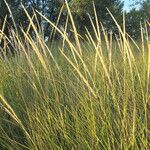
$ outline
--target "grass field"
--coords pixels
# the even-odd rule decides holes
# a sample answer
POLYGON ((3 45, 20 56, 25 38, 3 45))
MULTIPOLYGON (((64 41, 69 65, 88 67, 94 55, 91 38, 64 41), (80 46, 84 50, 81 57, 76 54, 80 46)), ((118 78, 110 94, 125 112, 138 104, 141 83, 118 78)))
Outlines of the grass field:
POLYGON ((20 52, 15 57, 3 58, 0 61, 0 150, 49 150, 53 149, 70 150, 128 150, 146 150, 150 149, 150 44, 148 38, 148 33, 142 33, 141 39, 137 42, 129 38, 125 32, 117 24, 120 35, 117 39, 104 32, 100 34, 98 22, 96 27, 93 23, 93 31, 96 33, 94 39, 87 29, 86 39, 81 41, 74 26, 73 21, 72 23, 74 34, 74 42, 70 41, 65 32, 60 31, 53 23, 49 22, 62 37, 61 43, 47 44, 37 31, 29 16, 28 16, 31 24, 35 31, 36 38, 34 41, 27 32, 22 30, 25 42, 16 33, 12 33, 14 46, 20 52))

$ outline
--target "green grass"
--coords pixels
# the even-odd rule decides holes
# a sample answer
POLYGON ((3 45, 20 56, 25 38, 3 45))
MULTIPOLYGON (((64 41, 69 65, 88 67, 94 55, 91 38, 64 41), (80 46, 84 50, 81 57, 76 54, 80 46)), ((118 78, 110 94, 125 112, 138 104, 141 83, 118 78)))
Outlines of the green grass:
POLYGON ((19 55, 14 57, 2 59, 0 61, 0 150, 24 150, 28 149, 33 150, 69 149, 76 150, 96 150, 103 149, 110 150, 115 149, 125 150, 129 149, 137 150, 150 149, 150 85, 149 81, 150 73, 150 49, 149 41, 141 40, 141 44, 134 42, 126 36, 122 30, 118 28, 120 35, 118 42, 107 35, 107 33, 102 35, 105 40, 102 41, 98 31, 98 25, 93 27, 95 34, 95 38, 92 38, 87 30, 87 39, 81 42, 73 24, 73 30, 75 34, 74 44, 68 38, 65 33, 61 32, 56 26, 49 21, 56 31, 60 33, 65 44, 53 44, 48 46, 40 37, 40 33, 37 32, 36 28, 28 16, 32 26, 35 28, 36 40, 36 44, 29 35, 24 31, 24 37, 26 41, 22 43, 22 38, 15 34, 13 40, 16 46, 20 51, 19 55))

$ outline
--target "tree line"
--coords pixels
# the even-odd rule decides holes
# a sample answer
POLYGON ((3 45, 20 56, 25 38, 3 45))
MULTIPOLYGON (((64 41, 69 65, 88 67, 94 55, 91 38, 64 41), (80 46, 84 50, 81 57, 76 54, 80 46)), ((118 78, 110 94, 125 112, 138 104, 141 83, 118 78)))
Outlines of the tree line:
MULTIPOLYGON (((64 4, 64 8, 60 17, 60 24, 64 25, 66 20, 67 15, 67 11, 65 5, 65 0, 5 0, 0 0, 0 28, 2 28, 2 25, 5 19, 7 19, 6 24, 6 26, 4 32, 7 35, 9 35, 9 29, 14 27, 12 16, 13 14, 14 21, 16 24, 17 28, 21 27, 25 29, 28 27, 29 21, 26 14, 25 13, 22 6, 26 7, 25 8, 31 16, 35 13, 37 13, 33 10, 36 10, 48 18, 51 22, 56 22, 59 15, 59 12, 64 4), (10 11, 8 8, 9 5, 10 11), (11 14, 10 12, 11 9, 11 14)), ((111 31, 116 34, 117 34, 117 29, 115 24, 113 20, 108 12, 108 10, 111 12, 119 24, 122 26, 123 22, 123 8, 124 4, 122 0, 68 0, 68 4, 73 15, 76 26, 78 30, 81 35, 84 35, 86 28, 91 29, 91 22, 89 18, 90 17, 93 21, 93 23, 95 18, 94 15, 95 15, 93 9, 93 2, 94 2, 98 18, 102 23, 105 28, 108 32, 111 31)), ((126 19, 126 30, 128 34, 137 39, 140 35, 140 22, 141 24, 146 21, 150 21, 150 0, 140 1, 137 0, 138 3, 140 3, 140 8, 138 9, 133 8, 128 12, 125 13, 126 19)), ((48 35, 52 29, 45 21, 43 24, 43 20, 41 16, 37 14, 37 19, 39 24, 42 24, 43 29, 46 37, 48 35)))

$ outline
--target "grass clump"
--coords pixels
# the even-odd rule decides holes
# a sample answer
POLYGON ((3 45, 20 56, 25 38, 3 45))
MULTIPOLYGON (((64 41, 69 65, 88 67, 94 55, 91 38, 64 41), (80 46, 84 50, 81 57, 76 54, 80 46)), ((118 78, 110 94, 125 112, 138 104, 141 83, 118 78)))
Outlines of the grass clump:
POLYGON ((115 38, 105 32, 101 33, 99 29, 103 28, 97 21, 96 25, 91 21, 95 35, 94 39, 87 29, 86 37, 84 40, 79 36, 75 27, 71 13, 68 11, 74 33, 74 43, 68 38, 66 31, 62 32, 57 26, 41 15, 45 20, 49 22, 56 32, 60 34, 62 38, 62 43, 55 45, 48 45, 41 36, 28 13, 25 11, 30 21, 30 25, 34 29, 35 35, 34 40, 27 32, 22 29, 22 33, 25 41, 16 33, 12 33, 13 37, 12 39, 16 49, 19 49, 19 54, 12 58, 4 58, 0 60, 0 139, 0 149, 20 150, 25 149, 43 150, 56 149, 107 149, 150 149, 150 119, 149 115, 150 111, 150 85, 149 81, 150 75, 150 47, 148 39, 148 33, 146 33, 147 39, 142 39, 140 45, 130 38, 125 31, 122 31, 120 26, 116 23, 120 36, 115 38))

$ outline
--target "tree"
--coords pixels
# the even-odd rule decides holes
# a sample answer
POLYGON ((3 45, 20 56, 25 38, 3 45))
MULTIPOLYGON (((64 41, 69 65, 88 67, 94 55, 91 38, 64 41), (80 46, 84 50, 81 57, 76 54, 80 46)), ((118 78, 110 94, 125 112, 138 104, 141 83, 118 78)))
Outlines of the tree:
MULTIPOLYGON (((10 16, 9 11, 7 7, 7 5, 6 5, 4 0, 0 0, 0 28, 2 28, 4 21, 6 19, 6 27, 7 29, 8 22, 9 21, 7 21, 10 16), (6 17, 6 18, 5 18, 5 17, 6 17)), ((5 31, 7 32, 9 31, 5 31)), ((7 34, 9 33, 5 33, 7 34)))
POLYGON ((96 9, 98 17, 98 18, 104 25, 107 30, 108 28, 116 32, 115 24, 114 23, 107 9, 109 9, 114 16, 118 22, 119 23, 121 23, 122 18, 123 2, 119 0, 93 0, 95 1, 89 0, 72 0, 70 3, 70 8, 74 16, 75 20, 78 23, 76 24, 79 30, 84 32, 84 28, 85 26, 89 27, 90 26, 90 22, 89 20, 88 13, 94 20, 94 15, 93 2, 94 2, 96 9), (110 25, 111 23, 111 27, 110 25))
POLYGON ((10 43, 8 42, 7 38, 9 38, 10 34, 9 35, 9 30, 11 26, 10 23, 11 23, 10 14, 6 4, 4 0, 0 0, 0 29, 1 29, 3 33, 0 33, 0 52, 2 51, 1 48, 2 50, 5 46, 5 49, 9 47, 8 46, 10 47, 10 43))
POLYGON ((130 12, 127 13, 126 20, 126 25, 127 31, 130 35, 131 36, 134 38, 139 38, 140 36, 141 28, 140 24, 144 24, 144 22, 150 22, 150 0, 144 0, 146 1, 142 1, 140 4, 140 5, 139 9, 137 9, 133 8, 130 12))
MULTIPOLYGON (((22 10, 21 3, 22 3, 32 17, 33 12, 33 9, 37 10, 47 17, 50 20, 55 22, 57 19, 59 11, 61 7, 64 3, 64 0, 7 0, 7 2, 11 10, 15 20, 17 26, 21 26, 25 28, 28 26, 28 20, 23 9, 22 10)), ((115 31, 115 26, 107 10, 107 8, 110 10, 117 20, 117 21, 121 23, 120 19, 121 17, 122 12, 123 4, 120 0, 94 0, 99 20, 103 22, 103 23, 106 28, 110 28, 115 31), (111 23, 111 28, 110 26, 111 23)), ((72 13, 74 17, 74 20, 79 31, 84 33, 85 26, 90 27, 90 22, 88 17, 88 13, 93 19, 94 14, 93 9, 93 1, 91 0, 68 0, 69 5, 72 13)), ((7 14, 9 12, 5 12, 5 8, 7 8, 2 6, 1 13, 3 17, 7 14)), ((39 23, 42 23, 42 18, 38 15, 37 15, 39 23)), ((67 17, 66 16, 65 12, 62 16, 62 18, 63 18, 67 17)), ((45 25, 45 30, 48 30, 48 25, 45 25)), ((0 2, 5 3, 4 0, 0 0, 0 2)), ((62 21, 63 23, 64 19, 62 21)))

